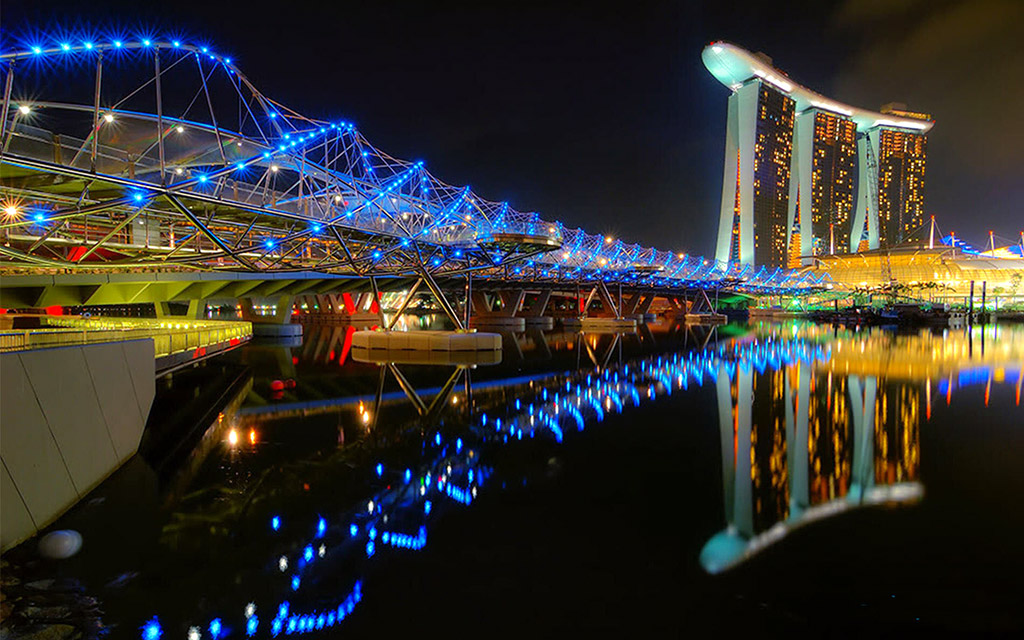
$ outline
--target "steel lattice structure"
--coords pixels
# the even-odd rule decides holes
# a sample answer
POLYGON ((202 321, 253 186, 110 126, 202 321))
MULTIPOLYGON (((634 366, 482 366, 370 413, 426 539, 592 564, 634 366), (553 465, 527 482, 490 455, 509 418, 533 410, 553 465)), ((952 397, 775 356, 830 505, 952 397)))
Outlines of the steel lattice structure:
POLYGON ((542 279, 615 282, 671 289, 720 286, 774 292, 815 288, 822 283, 791 271, 756 272, 594 235, 480 197, 468 187, 450 186, 429 173, 422 163, 397 159, 374 147, 352 124, 309 118, 262 94, 228 57, 176 40, 68 37, 44 44, 30 42, 0 57, 4 66, 0 167, 0 268, 7 273, 38 273, 53 270, 216 270, 270 272, 319 272, 366 277, 404 275, 421 277, 436 294, 436 277, 468 274, 512 280, 542 279))

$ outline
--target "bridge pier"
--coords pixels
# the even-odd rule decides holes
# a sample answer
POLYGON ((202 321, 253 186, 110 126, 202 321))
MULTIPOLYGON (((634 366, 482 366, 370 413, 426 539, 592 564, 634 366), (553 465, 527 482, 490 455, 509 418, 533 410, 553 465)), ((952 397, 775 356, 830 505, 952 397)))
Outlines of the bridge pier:
POLYGON ((554 320, 551 316, 545 315, 548 306, 552 296, 552 292, 549 288, 539 292, 529 305, 523 307, 518 311, 517 315, 524 319, 526 326, 543 330, 549 330, 553 328, 554 324, 554 320))
POLYGON ((171 313, 170 302, 163 301, 154 303, 155 316, 158 318, 174 318, 196 320, 205 319, 206 299, 193 299, 188 301, 188 307, 184 315, 176 315, 171 313))
POLYGON ((292 324, 293 297, 288 294, 269 299, 274 300, 275 308, 273 314, 260 314, 255 312, 253 298, 244 298, 240 300, 242 319, 252 323, 254 337, 300 337, 303 332, 301 324, 292 324))
MULTIPOLYGON (((563 325, 567 327, 578 327, 582 329, 635 329, 637 322, 635 318, 622 316, 621 311, 622 307, 621 288, 620 284, 618 298, 613 297, 606 284, 602 281, 598 281, 593 287, 585 300, 581 304, 579 317, 563 319, 563 325), (595 300, 600 300, 602 307, 598 312, 591 314, 590 309, 595 300)), ((580 291, 578 285, 576 291, 580 291)))
POLYGON ((724 314, 718 313, 716 305, 707 294, 706 289, 697 289, 694 295, 694 300, 688 305, 688 309, 685 315, 685 319, 688 324, 714 325, 727 323, 728 319, 724 314))
POLYGON ((299 322, 323 324, 383 324, 382 315, 380 311, 379 302, 375 302, 372 292, 352 293, 348 292, 338 293, 312 294, 297 297, 297 304, 305 304, 305 310, 297 314, 296 318, 299 322))
POLYGON ((478 290, 472 292, 471 299, 472 312, 470 319, 470 326, 502 331, 524 331, 526 326, 525 318, 516 316, 525 298, 525 290, 499 290, 489 300, 486 292, 478 290))

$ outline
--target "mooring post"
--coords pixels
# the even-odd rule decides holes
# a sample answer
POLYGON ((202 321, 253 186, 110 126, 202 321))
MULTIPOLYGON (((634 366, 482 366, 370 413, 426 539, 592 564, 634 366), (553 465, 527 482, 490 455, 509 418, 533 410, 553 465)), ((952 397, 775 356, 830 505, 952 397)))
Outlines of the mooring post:
POLYGON ((969 304, 968 317, 968 324, 973 324, 974 302, 974 297, 975 281, 971 279, 970 284, 969 304))
POLYGON ((472 296, 472 272, 467 271, 465 301, 465 308, 464 312, 465 318, 465 327, 469 329, 471 320, 472 296))
POLYGON ((982 281, 981 302, 981 312, 982 324, 984 325, 985 321, 986 307, 986 289, 987 281, 982 281))

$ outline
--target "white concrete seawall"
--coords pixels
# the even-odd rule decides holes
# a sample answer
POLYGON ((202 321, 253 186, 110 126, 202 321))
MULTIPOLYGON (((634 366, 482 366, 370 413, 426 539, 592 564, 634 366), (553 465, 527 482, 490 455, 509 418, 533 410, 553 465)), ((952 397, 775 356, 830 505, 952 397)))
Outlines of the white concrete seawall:
POLYGON ((16 352, 0 353, 0 458, 2 462, 0 485, 0 546, 4 551, 48 525, 96 486, 136 452, 155 396, 154 344, 151 339, 125 341, 16 352))

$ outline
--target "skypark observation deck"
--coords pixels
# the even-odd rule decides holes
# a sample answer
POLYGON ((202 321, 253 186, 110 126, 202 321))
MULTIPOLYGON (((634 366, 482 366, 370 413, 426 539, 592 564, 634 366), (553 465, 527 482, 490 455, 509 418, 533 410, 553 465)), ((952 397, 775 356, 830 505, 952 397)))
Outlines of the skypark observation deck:
POLYGON ((858 130, 865 131, 878 126, 895 127, 927 132, 933 127, 934 122, 915 118, 901 117, 892 113, 882 113, 845 104, 826 97, 793 81, 783 72, 745 49, 730 43, 718 41, 703 50, 702 61, 715 78, 734 91, 750 79, 759 78, 782 91, 795 101, 795 113, 808 109, 817 108, 847 116, 856 124, 858 130))
POLYGON ((659 250, 597 235, 481 198, 466 187, 447 185, 428 173, 423 163, 397 159, 374 147, 351 123, 309 118, 262 94, 230 59, 205 47, 162 38, 70 37, 21 42, 0 57, 4 67, 0 167, 0 267, 5 287, 17 287, 19 278, 74 273, 145 278, 147 274, 216 272, 363 279, 376 286, 376 277, 421 277, 434 295, 441 295, 436 279, 472 275, 496 279, 611 282, 664 289, 717 288, 801 291, 823 287, 821 279, 785 270, 740 270, 700 257, 659 250))

